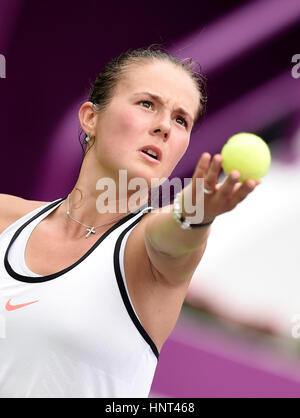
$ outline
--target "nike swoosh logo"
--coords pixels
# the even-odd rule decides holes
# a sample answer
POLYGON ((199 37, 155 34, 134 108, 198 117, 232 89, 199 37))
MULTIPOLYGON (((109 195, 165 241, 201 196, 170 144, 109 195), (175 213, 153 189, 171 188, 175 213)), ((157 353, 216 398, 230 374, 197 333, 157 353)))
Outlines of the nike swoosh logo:
POLYGON ((16 310, 29 305, 34 303, 38 302, 38 300, 26 303, 15 305, 11 305, 10 301, 12 300, 10 299, 9 299, 6 304, 5 308, 7 311, 11 311, 16 310))

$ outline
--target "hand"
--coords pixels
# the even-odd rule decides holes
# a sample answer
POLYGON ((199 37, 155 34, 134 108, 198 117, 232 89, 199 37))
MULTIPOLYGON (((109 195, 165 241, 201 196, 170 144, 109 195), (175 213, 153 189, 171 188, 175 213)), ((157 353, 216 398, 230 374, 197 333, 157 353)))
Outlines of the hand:
POLYGON ((210 154, 205 152, 200 157, 193 175, 192 181, 184 190, 187 188, 191 189, 193 205, 196 201, 196 178, 204 178, 204 185, 205 189, 211 191, 211 194, 205 193, 204 196, 204 217, 201 223, 205 223, 211 221, 217 216, 221 214, 232 210, 252 192, 257 185, 261 183, 261 179, 257 181, 250 179, 243 183, 238 181, 240 177, 240 173, 236 170, 231 171, 222 184, 218 184, 218 179, 222 166, 223 158, 221 154, 215 154, 212 160, 210 154))

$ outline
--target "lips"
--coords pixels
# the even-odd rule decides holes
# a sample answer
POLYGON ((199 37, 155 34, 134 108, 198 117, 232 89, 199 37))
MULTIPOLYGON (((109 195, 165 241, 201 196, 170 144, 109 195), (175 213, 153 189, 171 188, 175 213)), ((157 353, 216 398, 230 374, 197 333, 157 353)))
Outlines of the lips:
POLYGON ((148 161, 153 164, 160 164, 160 162, 158 160, 153 157, 142 151, 138 151, 142 158, 148 161))
MULTIPOLYGON (((155 152, 157 156, 157 161, 161 161, 162 157, 162 152, 157 146, 150 144, 142 147, 139 151, 143 151, 142 152, 147 150, 151 150, 155 152)), ((148 156, 151 158, 156 159, 150 156, 148 156)), ((147 153, 146 155, 148 155, 147 153)))

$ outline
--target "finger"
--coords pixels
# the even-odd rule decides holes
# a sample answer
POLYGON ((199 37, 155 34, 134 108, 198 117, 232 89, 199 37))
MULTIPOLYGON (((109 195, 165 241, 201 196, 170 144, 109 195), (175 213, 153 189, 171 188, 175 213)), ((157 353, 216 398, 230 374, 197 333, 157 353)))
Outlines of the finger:
POLYGON ((222 155, 220 154, 216 154, 213 158, 209 167, 205 180, 205 188, 209 190, 215 190, 215 187, 218 182, 218 180, 222 164, 222 155))
POLYGON ((238 203, 239 203, 245 199, 255 188, 257 186, 257 182, 254 180, 247 180, 246 182, 242 183, 241 184, 239 188, 233 194, 232 200, 231 201, 231 205, 233 209, 238 203))
POLYGON ((211 156, 209 153, 206 152, 202 154, 197 164, 193 177, 193 179, 196 178, 205 178, 206 175, 210 164, 211 156))
MULTIPOLYGON (((254 189, 257 185, 261 184, 262 181, 261 180, 257 180, 249 179, 247 181, 248 183, 247 184, 249 185, 249 180, 251 180, 251 181, 250 184, 250 188, 251 188, 251 184, 253 185, 254 184, 254 189), (255 183, 251 183, 251 182, 253 182, 255 183)), ((244 183, 245 186, 245 182, 241 183, 242 182, 237 182, 239 183, 236 183, 233 190, 233 194, 235 194, 240 188, 241 187, 242 187, 244 183)))
POLYGON ((240 177, 240 173, 236 170, 233 170, 228 176, 221 186, 219 186, 219 196, 221 200, 229 200, 231 197, 234 191, 235 186, 237 189, 238 185, 238 181, 240 177))
MULTIPOLYGON (((240 182, 236 184, 234 188, 234 193, 243 183, 240 182)), ((220 188, 224 183, 224 182, 222 183, 218 183, 215 187, 216 190, 219 190, 220 188)), ((256 186, 262 183, 262 180, 258 180, 254 182, 256 183, 256 186)))

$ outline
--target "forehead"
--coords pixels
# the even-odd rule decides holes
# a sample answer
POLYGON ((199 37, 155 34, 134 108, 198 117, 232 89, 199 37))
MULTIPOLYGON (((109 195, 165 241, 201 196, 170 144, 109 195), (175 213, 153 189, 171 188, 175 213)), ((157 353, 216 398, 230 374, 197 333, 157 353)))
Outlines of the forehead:
POLYGON ((130 66, 125 75, 119 83, 116 93, 122 95, 132 95, 138 92, 149 91, 154 94, 161 96, 164 101, 174 107, 182 107, 194 117, 198 110, 200 98, 200 94, 196 86, 194 81, 185 70, 177 67, 170 62, 159 62, 148 63, 130 66))

